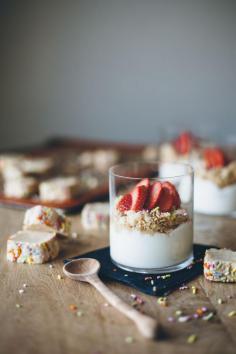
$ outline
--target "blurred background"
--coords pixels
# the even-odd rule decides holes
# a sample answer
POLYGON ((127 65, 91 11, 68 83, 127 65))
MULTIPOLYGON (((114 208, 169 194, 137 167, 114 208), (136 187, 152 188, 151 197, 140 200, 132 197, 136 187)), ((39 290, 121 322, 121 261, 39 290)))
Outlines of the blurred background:
POLYGON ((0 75, 0 115, 1 119, 0 134, 0 149, 39 142, 52 136, 75 136, 131 142, 156 142, 184 129, 189 129, 198 134, 220 140, 236 140, 236 0, 230 0, 99 0, 66 0, 62 1, 6 0, 0 2, 0 37, 1 42, 0 75))

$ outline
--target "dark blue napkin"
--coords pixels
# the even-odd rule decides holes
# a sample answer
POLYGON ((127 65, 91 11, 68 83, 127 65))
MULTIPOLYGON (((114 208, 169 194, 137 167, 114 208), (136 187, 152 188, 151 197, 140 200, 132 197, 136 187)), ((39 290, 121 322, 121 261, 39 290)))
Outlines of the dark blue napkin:
POLYGON ((101 267, 99 275, 102 279, 106 279, 120 282, 147 294, 155 296, 164 296, 177 289, 203 273, 203 261, 205 250, 215 246, 209 246, 198 244, 194 244, 194 262, 188 267, 178 271, 166 274, 141 274, 122 270, 113 264, 110 257, 110 248, 108 247, 100 249, 78 256, 64 260, 64 264, 73 259, 76 259, 89 257, 97 259, 101 263, 101 267))

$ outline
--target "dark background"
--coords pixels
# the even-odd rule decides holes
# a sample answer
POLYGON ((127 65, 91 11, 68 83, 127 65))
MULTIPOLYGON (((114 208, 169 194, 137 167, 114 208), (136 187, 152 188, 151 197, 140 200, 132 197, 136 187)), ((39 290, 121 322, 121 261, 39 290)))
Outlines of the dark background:
POLYGON ((224 141, 236 141, 236 0, 119 0, 35 1, 16 0, 0 2, 0 54, 0 120, 0 148, 23 145, 40 141, 52 135, 67 135, 131 141, 156 141, 171 135, 182 129, 192 129, 197 133, 224 141))

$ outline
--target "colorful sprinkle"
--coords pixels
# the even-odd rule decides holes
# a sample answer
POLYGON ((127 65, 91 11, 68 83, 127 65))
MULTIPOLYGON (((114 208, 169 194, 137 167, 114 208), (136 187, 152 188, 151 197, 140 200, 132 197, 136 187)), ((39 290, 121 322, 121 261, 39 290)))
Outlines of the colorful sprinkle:
POLYGON ((71 304, 70 306, 69 304, 69 308, 72 312, 73 311, 77 310, 77 306, 73 304, 71 304))
POLYGON ((58 280, 62 280, 64 278, 59 274, 58 273, 57 278, 58 280))
POLYGON ((134 337, 128 336, 125 338, 125 342, 129 344, 132 343, 133 343, 134 339, 132 338, 134 337))
POLYGON ((228 317, 232 317, 236 316, 236 311, 234 310, 228 313, 228 317))
POLYGON ((15 308, 21 308, 22 306, 22 305, 17 303, 15 306, 17 307, 15 308))
POLYGON ((219 305, 223 304, 223 301, 220 297, 217 301, 217 302, 219 305))
POLYGON ((23 294, 24 293, 24 289, 19 289, 19 294, 23 294))
POLYGON ((79 317, 82 317, 83 315, 83 311, 77 311, 76 315, 79 317))
POLYGON ((191 318, 191 316, 187 315, 185 316, 179 316, 178 318, 178 322, 182 322, 181 323, 189 321, 191 318))
POLYGON ((180 310, 176 310, 175 315, 177 316, 181 316, 183 312, 180 310))
POLYGON ((195 334, 190 335, 187 339, 187 343, 190 344, 194 344, 192 343, 196 342, 197 338, 197 335, 195 334))
POLYGON ((170 322, 174 322, 175 321, 174 317, 170 316, 166 319, 170 322))
POLYGON ((214 316, 214 314, 215 313, 211 312, 210 313, 202 317, 203 320, 207 321, 211 320, 214 316))
POLYGON ((194 286, 191 287, 192 291, 192 295, 193 293, 194 295, 197 294, 198 289, 194 286))
POLYGON ((168 306, 167 302, 167 298, 165 297, 161 297, 157 299, 157 303, 162 306, 167 307, 168 306))

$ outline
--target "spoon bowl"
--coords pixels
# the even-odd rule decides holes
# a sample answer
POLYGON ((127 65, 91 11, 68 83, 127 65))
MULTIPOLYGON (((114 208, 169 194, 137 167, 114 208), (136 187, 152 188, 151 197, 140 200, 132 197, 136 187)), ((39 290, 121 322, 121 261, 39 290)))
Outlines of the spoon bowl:
POLYGON ((89 277, 98 273, 100 268, 100 263, 96 259, 88 258, 83 258, 79 259, 73 260, 65 264, 63 268, 63 271, 67 277, 68 276, 71 279, 76 280, 83 281, 87 282, 89 277))

